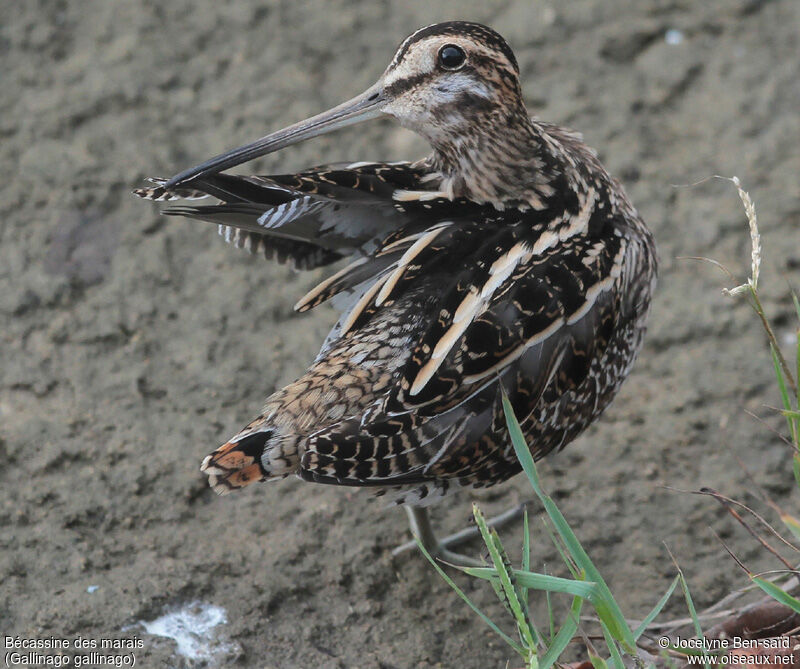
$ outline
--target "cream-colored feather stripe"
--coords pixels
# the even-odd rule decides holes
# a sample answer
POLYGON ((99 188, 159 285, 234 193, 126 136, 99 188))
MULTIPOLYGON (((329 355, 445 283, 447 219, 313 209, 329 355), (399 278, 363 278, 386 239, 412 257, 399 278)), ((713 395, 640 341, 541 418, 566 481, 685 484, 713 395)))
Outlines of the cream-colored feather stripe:
POLYGON ((586 315, 596 302, 599 296, 613 286, 620 274, 622 261, 625 251, 624 242, 615 257, 614 262, 608 276, 594 284, 586 291, 585 300, 582 305, 566 318, 562 317, 558 318, 545 329, 531 337, 515 350, 493 366, 479 374, 468 376, 463 379, 465 384, 474 383, 508 365, 523 355, 527 350, 551 336, 564 325, 573 325, 586 315))
POLYGON ((452 199, 446 191, 409 190, 408 190, 398 189, 393 192, 392 199, 397 202, 403 202, 418 201, 423 202, 438 199, 452 199))
POLYGON ((498 287, 504 283, 519 264, 530 259, 532 253, 526 242, 519 242, 494 262, 489 271, 489 278, 480 290, 471 290, 456 310, 453 322, 436 344, 430 358, 419 371, 409 391, 410 396, 418 394, 438 370, 446 357, 473 321, 485 307, 498 287))
POLYGON ((349 313, 342 323, 340 332, 340 336, 344 336, 354 324, 363 311, 370 303, 378 291, 390 276, 387 274, 378 279, 368 288, 349 313))
POLYGON ((314 300, 321 294, 331 285, 342 277, 361 265, 367 262, 368 258, 364 257, 356 260, 318 284, 302 297, 294 306, 294 311, 303 311, 307 309, 310 302, 314 300))
POLYGON ((382 288, 376 299, 376 306, 380 306, 389 296, 399 280, 404 274, 412 260, 442 232, 445 228, 451 226, 450 221, 448 223, 436 226, 432 228, 409 247, 397 262, 396 269, 389 275, 384 283, 382 288))

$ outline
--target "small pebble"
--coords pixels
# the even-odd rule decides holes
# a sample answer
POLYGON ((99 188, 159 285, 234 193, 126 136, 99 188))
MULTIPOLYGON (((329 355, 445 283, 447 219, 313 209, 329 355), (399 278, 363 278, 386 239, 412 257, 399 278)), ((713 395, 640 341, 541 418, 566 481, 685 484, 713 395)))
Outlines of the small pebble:
POLYGON ((91 585, 87 587, 87 593, 91 594, 95 592, 99 589, 99 586, 97 585, 91 585))
POLYGON ((683 32, 677 29, 668 29, 665 33, 664 38, 667 44, 672 45, 678 45, 682 43, 684 39, 684 35, 683 32))

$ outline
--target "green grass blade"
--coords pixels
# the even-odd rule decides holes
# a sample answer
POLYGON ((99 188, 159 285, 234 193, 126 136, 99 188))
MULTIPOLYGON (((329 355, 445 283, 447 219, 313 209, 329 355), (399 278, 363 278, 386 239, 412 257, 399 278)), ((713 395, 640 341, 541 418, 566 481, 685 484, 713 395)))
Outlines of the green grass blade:
POLYGON ((604 659, 598 656, 590 656, 590 661, 594 669, 608 669, 608 665, 604 659))
MULTIPOLYGON (((530 539, 529 522, 527 510, 525 508, 523 516, 523 532, 522 571, 529 572, 530 570, 530 539)), ((521 586, 520 591, 520 596, 526 606, 528 603, 528 590, 526 586, 521 586)), ((547 596, 549 597, 549 592, 547 596)))
POLYGON ((574 578, 578 580, 585 580, 585 575, 580 572, 571 557, 566 552, 563 542, 559 537, 555 535, 545 520, 543 519, 544 526, 548 536, 558 552, 562 560, 567 567, 574 578))
MULTIPOLYGON (((686 580, 681 569, 678 566, 678 575, 684 596, 693 624, 697 638, 702 640, 703 636, 702 630, 693 600, 686 580)), ((704 668, 709 669, 709 664, 707 660, 704 660, 704 668)), ((701 653, 706 656, 705 652, 701 653)))
POLYGON ((549 669, 558 659, 564 651, 576 632, 579 624, 580 616, 580 612, 584 601, 578 597, 574 597, 567 619, 553 639, 549 647, 541 659, 540 664, 541 669, 549 669))
POLYGON ((546 590, 545 593, 546 606, 547 610, 549 627, 549 644, 552 644, 554 639, 556 626, 555 619, 555 613, 552 602, 550 591, 546 590))
MULTIPOLYGON (((783 406, 786 411, 792 411, 793 407, 789 395, 785 379, 775 347, 770 343, 770 350, 772 355, 773 363, 783 406)), ((790 432, 792 443, 798 444, 798 436, 796 430, 796 424, 794 420, 787 416, 786 418, 790 432)))
POLYGON ((790 412, 793 408, 789 396, 784 376, 782 370, 777 352, 772 344, 770 348, 776 375, 784 408, 790 412))
MULTIPOLYGON (((514 578, 519 585, 530 589, 567 594, 594 602, 600 598, 597 584, 592 582, 576 580, 533 572, 524 572, 514 569, 514 578)), ((491 567, 459 567, 459 569, 468 575, 486 580, 497 580, 499 576, 496 569, 491 567)))
POLYGON ((489 528, 481 511, 477 504, 473 504, 473 514, 482 537, 488 549, 496 570, 505 600, 515 619, 524 647, 535 652, 538 642, 528 616, 519 599, 514 576, 507 556, 495 530, 489 528))
POLYGON ((507 425, 516 454, 535 492, 541 499, 544 495, 541 489, 540 482, 533 458, 528 447, 507 395, 503 392, 502 399, 507 425))
POLYGON ((772 598, 791 609, 796 613, 800 613, 800 600, 790 595, 773 583, 757 576, 751 576, 751 580, 766 593, 772 598))
POLYGON ((611 654, 610 658, 614 667, 617 669, 625 669, 625 667, 621 654, 611 631, 601 618, 600 623, 607 646, 611 654))
POLYGON ((517 456, 537 496, 543 504, 557 532, 565 544, 567 549, 579 568, 585 572, 589 580, 595 582, 600 590, 602 602, 593 602, 598 614, 607 625, 612 636, 624 644, 626 650, 635 653, 635 640, 623 614, 607 585, 553 500, 542 490, 533 458, 528 448, 520 427, 507 396, 504 392, 502 399, 510 436, 517 456))
POLYGON ((659 614, 673 593, 679 582, 679 578, 677 575, 668 589, 665 594, 650 613, 645 618, 638 627, 634 630, 633 635, 637 641, 647 628, 659 614))
POLYGON ((798 297, 797 293, 793 290, 791 291, 792 297, 792 299, 795 307, 798 320, 799 322, 800 320, 800 300, 798 297))
POLYGON ((800 453, 795 453, 793 456, 793 471, 796 483, 799 489, 800 487, 800 453))
POLYGON ((800 521, 796 518, 790 514, 783 512, 780 513, 780 517, 785 526, 788 528, 796 540, 800 541, 800 521))
POLYGON ((495 593, 498 598, 502 603, 507 611, 513 616, 513 612, 503 589, 499 579, 492 579, 490 583, 495 593))
POLYGON ((415 541, 423 554, 442 578, 471 609, 499 636, 520 655, 524 658, 527 656, 527 651, 513 639, 498 628, 496 624, 477 607, 468 597, 452 580, 436 562, 421 543, 415 536, 415 541))
POLYGON ((797 346, 796 353, 796 378, 798 381, 797 397, 796 397, 798 406, 800 406, 800 300, 794 290, 792 290, 792 298, 796 311, 799 324, 796 334, 796 342, 797 346))
POLYGON ((497 575, 497 579, 491 579, 490 583, 498 597, 512 616, 516 616, 513 607, 503 583, 503 573, 510 580, 508 569, 503 553, 498 548, 498 544, 502 547, 498 538, 496 543, 495 538, 489 529, 484 517, 477 504, 473 503, 473 513, 476 523, 481 533, 488 551, 495 565, 492 571, 497 575))
POLYGON ((703 637, 702 630, 691 595, 687 582, 681 570, 678 575, 679 577, 687 607, 689 611, 697 637, 701 638, 703 637))
POLYGON ((550 575, 527 572, 516 572, 518 582, 525 584, 528 588, 568 594, 588 600, 593 603, 601 599, 601 593, 597 583, 587 581, 567 579, 550 575))

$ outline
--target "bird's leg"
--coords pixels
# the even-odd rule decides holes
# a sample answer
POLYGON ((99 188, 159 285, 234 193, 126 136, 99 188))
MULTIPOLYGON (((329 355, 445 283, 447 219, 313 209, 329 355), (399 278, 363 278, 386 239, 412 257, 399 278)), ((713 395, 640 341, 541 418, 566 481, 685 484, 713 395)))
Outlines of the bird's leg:
MULTIPOLYGON (((418 537, 420 541, 431 556, 442 561, 461 566, 486 566, 485 564, 473 558, 452 551, 448 548, 464 542, 480 535, 479 527, 469 527, 440 540, 436 537, 427 508, 410 505, 405 505, 406 511, 408 515, 412 534, 418 537)), ((524 511, 526 504, 521 504, 487 521, 490 526, 497 528, 510 522, 520 517, 524 511)), ((392 555, 397 555, 412 549, 416 546, 416 542, 412 541, 401 545, 392 551, 392 555)))

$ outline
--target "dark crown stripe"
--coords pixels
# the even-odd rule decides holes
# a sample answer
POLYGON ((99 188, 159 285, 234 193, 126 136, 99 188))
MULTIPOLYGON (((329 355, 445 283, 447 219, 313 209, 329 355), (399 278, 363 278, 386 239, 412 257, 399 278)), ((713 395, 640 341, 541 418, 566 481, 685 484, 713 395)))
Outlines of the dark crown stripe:
POLYGON ((503 37, 489 27, 478 23, 459 21, 450 21, 430 25, 419 30, 407 38, 401 45, 390 66, 394 67, 401 62, 410 47, 417 42, 432 36, 444 36, 448 35, 470 37, 502 52, 512 64, 516 72, 519 73, 519 67, 514 53, 503 37))

